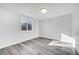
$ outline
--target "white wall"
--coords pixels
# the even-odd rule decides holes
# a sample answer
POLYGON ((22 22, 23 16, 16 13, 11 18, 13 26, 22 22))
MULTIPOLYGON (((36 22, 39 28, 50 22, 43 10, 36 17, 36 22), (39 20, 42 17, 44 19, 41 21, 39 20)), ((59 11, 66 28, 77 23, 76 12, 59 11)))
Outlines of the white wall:
POLYGON ((76 43, 76 49, 78 52, 79 54, 79 4, 77 4, 75 11, 72 15, 72 21, 73 19, 72 26, 73 26, 72 29, 73 32, 72 33, 76 43))
POLYGON ((13 12, 9 10, 1 8, 0 9, 0 48, 4 47, 15 44, 20 42, 29 40, 30 39, 38 37, 38 31, 39 33, 38 25, 38 21, 33 19, 32 18, 33 24, 33 30, 31 31, 21 31, 21 26, 20 17, 21 15, 13 12))
POLYGON ((63 33, 69 36, 72 36, 72 14, 67 14, 69 15, 60 16, 62 17, 57 17, 50 19, 44 20, 40 20, 39 25, 39 29, 40 35, 39 33, 40 37, 43 37, 53 39, 60 40, 61 38, 61 33, 63 33))

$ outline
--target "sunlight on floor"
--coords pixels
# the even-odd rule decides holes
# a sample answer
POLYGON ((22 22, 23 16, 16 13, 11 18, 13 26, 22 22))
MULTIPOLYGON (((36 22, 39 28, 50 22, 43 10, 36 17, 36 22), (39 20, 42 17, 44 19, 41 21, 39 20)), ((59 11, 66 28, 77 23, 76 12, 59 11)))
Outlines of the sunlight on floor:
POLYGON ((48 45, 52 46, 56 46, 69 47, 74 47, 75 49, 75 42, 74 38, 71 37, 63 33, 61 33, 61 40, 55 41, 50 42, 48 45))
POLYGON ((75 39, 63 33, 61 33, 61 41, 69 43, 71 43, 75 49, 75 39))

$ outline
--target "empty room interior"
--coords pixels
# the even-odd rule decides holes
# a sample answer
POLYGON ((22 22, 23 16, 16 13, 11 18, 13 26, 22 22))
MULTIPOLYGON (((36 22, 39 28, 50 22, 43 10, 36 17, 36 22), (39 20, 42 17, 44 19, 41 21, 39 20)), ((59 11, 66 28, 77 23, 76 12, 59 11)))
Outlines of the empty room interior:
POLYGON ((77 3, 0 3, 0 55, 78 55, 79 53, 79 4, 77 3))

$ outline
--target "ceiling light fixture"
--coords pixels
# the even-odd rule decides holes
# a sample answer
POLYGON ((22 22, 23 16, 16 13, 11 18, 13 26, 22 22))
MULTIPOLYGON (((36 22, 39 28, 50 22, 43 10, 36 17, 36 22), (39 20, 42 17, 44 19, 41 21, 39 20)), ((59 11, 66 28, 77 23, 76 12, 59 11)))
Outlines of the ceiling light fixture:
POLYGON ((48 10, 46 8, 42 8, 41 11, 41 13, 47 13, 48 10))

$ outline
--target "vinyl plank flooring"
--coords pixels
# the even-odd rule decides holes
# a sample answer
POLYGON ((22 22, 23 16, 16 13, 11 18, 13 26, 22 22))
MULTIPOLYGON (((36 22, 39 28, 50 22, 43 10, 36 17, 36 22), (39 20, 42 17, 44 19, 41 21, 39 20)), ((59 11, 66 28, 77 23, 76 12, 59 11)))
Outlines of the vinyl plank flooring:
MULTIPOLYGON (((11 46, 1 49, 0 50, 0 55, 76 55, 77 54, 74 48, 63 47, 55 46, 51 46, 47 45, 52 41, 52 39, 43 38, 39 37, 40 38, 37 38, 27 41, 17 44, 11 46)), ((54 41, 55 40, 53 40, 53 41, 54 41)))

